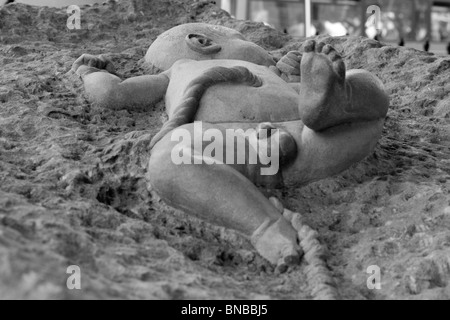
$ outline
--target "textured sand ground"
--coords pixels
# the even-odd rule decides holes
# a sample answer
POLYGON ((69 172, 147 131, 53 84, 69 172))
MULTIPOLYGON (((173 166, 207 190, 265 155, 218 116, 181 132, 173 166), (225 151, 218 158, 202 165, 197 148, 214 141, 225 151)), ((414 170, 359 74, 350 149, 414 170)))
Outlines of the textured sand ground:
MULTIPOLYGON (((310 299, 302 265, 287 274, 279 275, 254 252, 250 244, 234 232, 210 225, 165 206, 153 193, 144 176, 149 154, 148 143, 164 122, 163 103, 154 109, 137 112, 100 110, 88 104, 83 96, 80 81, 68 72, 74 60, 84 53, 108 54, 124 78, 144 74, 145 67, 141 59, 156 36, 176 24, 199 21, 221 24, 235 28, 279 58, 289 50, 300 48, 301 43, 258 24, 233 20, 208 1, 133 1, 82 8, 82 30, 69 32, 66 28, 66 10, 10 4, 0 10, 0 298, 154 298, 158 299, 203 298, 271 298, 310 299), (82 291, 69 291, 66 287, 68 265, 80 265, 82 272, 82 291)), ((284 190, 278 193, 288 207, 302 213, 329 249, 328 261, 342 296, 347 299, 450 299, 450 67, 450 57, 440 57, 410 49, 384 46, 367 38, 321 38, 344 53, 349 68, 364 68, 376 74, 383 80, 391 97, 391 108, 382 139, 375 151, 368 159, 340 175, 299 189, 284 190), (368 291, 366 268, 376 264, 382 269, 382 290, 368 291)))

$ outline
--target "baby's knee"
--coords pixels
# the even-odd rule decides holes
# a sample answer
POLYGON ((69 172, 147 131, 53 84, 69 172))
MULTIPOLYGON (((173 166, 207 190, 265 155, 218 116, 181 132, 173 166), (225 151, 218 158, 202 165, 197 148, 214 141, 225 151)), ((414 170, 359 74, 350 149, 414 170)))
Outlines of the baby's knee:
POLYGON ((183 135, 184 131, 180 131, 181 127, 167 134, 153 146, 148 166, 148 177, 152 182, 156 183, 167 180, 171 177, 179 175, 180 167, 180 158, 186 161, 185 157, 191 158, 193 153, 190 141, 187 137, 183 137, 180 143, 180 135, 183 135))
POLYGON ((148 163, 146 176, 154 188, 159 189, 168 182, 166 181, 170 179, 170 174, 174 172, 174 166, 171 160, 171 152, 172 148, 170 140, 163 139, 155 145, 152 150, 150 158, 148 163))
POLYGON ((349 70, 347 73, 346 83, 351 89, 351 101, 353 106, 362 109, 367 118, 366 120, 373 120, 385 118, 389 108, 389 97, 381 80, 375 75, 365 70, 349 70))

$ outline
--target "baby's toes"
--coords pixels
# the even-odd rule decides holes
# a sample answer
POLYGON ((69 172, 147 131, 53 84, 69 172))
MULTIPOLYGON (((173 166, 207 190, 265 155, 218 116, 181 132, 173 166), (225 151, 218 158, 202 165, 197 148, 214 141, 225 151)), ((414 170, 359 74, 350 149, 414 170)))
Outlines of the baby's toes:
POLYGON ((327 55, 330 60, 334 62, 340 59, 342 59, 340 55, 335 48, 330 45, 326 45, 321 52, 327 55))
POLYGON ((342 58, 342 57, 336 49, 332 46, 328 44, 324 46, 323 47, 321 53, 327 56, 327 57, 332 63, 333 68, 336 73, 342 78, 345 78, 346 69, 345 64, 342 58))
POLYGON ((289 267, 297 265, 299 265, 301 261, 302 252, 300 248, 298 247, 287 247, 281 252, 281 256, 277 264, 276 271, 279 273, 283 273, 287 271, 289 267))
POLYGON ((314 40, 308 40, 304 42, 303 46, 304 52, 311 52, 315 51, 316 43, 316 41, 314 40))
POLYGON ((327 46, 324 42, 321 42, 317 44, 316 47, 316 52, 318 53, 322 53, 324 48, 327 46))
POLYGON ((346 66, 342 58, 339 58, 333 61, 333 68, 336 73, 343 79, 345 79, 346 75, 346 66))

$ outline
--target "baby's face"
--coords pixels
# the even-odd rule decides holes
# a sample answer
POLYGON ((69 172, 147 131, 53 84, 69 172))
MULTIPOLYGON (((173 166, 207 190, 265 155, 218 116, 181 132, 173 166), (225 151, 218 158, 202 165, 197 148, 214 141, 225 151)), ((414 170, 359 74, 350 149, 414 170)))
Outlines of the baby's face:
POLYGON ((267 66, 271 66, 276 64, 272 56, 265 50, 259 46, 251 42, 244 39, 232 38, 220 43, 220 39, 217 41, 222 45, 222 50, 215 56, 211 59, 224 59, 241 60, 254 63, 260 65, 267 66))
POLYGON ((245 39, 242 34, 232 29, 220 26, 200 23, 194 23, 178 26, 162 34, 158 38, 149 49, 146 56, 146 61, 156 67, 164 71, 169 69, 177 61, 181 59, 204 60, 227 59, 248 61, 259 65, 268 66, 275 65, 275 62, 270 54, 257 45, 245 39))

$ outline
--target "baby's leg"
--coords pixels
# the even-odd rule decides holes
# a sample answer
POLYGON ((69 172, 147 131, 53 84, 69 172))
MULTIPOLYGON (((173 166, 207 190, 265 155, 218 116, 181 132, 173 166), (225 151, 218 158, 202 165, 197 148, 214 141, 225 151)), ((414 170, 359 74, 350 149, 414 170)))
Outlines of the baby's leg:
POLYGON ((283 168, 282 174, 285 185, 289 187, 303 185, 329 177, 340 173, 346 170, 356 163, 364 159, 372 153, 381 135, 384 123, 383 119, 370 121, 349 123, 340 125, 321 131, 314 131, 305 126, 302 131, 300 137, 296 137, 298 148, 298 155, 294 162, 283 168))
POLYGON ((368 72, 361 70, 353 70, 346 73, 345 65, 340 56, 331 46, 321 43, 317 44, 313 41, 307 41, 304 46, 305 52, 302 57, 301 68, 300 100, 299 105, 302 121, 306 126, 303 130, 301 136, 296 138, 299 150, 298 155, 294 163, 283 170, 283 177, 286 185, 302 185, 337 174, 347 169, 355 163, 362 160, 372 152, 381 134, 389 103, 388 97, 380 80, 368 72))
POLYGON ((321 131, 340 124, 384 119, 387 113, 389 105, 389 99, 380 80, 369 72, 362 70, 352 70, 346 73, 346 67, 341 57, 333 47, 309 39, 304 45, 304 52, 301 63, 300 108, 301 117, 306 126, 315 131, 321 131))
MULTIPOLYGON (((191 137, 202 135, 208 129, 215 129, 225 132, 219 127, 203 123, 202 132, 193 132, 200 129, 192 124, 188 124, 178 128, 168 134, 153 147, 148 170, 148 178, 153 188, 167 204, 215 224, 234 229, 247 236, 260 254, 269 261, 279 266, 293 263, 298 261, 299 257, 296 232, 275 206, 244 176, 247 165, 234 165, 220 164, 208 165, 204 161, 200 164, 194 164, 194 159, 200 155, 195 153, 192 141, 171 141, 172 133, 178 130, 187 130, 191 137), (176 146, 182 148, 183 153, 191 154, 190 158, 192 164, 175 164, 172 157, 172 152, 176 146)), ((228 146, 224 146, 224 159, 226 159, 226 150, 228 146)), ((203 142, 203 151, 207 144, 203 142)), ((180 154, 179 148, 176 154, 180 154)))

